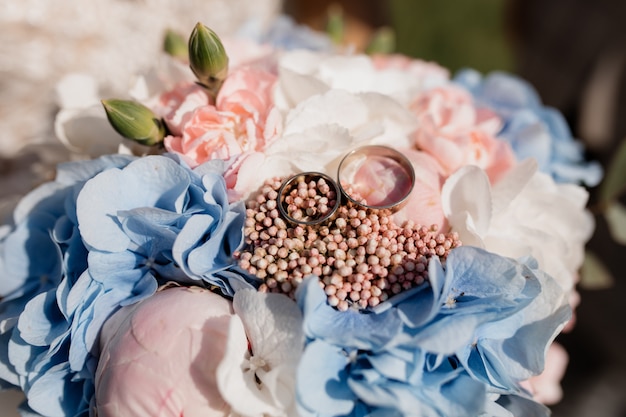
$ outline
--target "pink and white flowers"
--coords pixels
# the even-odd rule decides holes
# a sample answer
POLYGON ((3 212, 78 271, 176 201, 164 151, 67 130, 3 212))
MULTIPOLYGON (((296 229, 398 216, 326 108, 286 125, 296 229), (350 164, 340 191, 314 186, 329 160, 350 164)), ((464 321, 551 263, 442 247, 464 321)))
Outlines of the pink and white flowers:
MULTIPOLYGON (((198 172, 217 172, 224 178, 230 203, 246 199, 268 179, 306 171, 319 171, 336 178, 338 163, 347 152, 364 145, 387 145, 400 151, 412 162, 416 176, 414 188, 405 207, 393 216, 397 223, 411 222, 458 234, 463 244, 512 259, 536 259, 541 277, 550 283, 531 303, 538 318, 562 314, 574 288, 585 245, 593 230, 593 221, 585 209, 588 193, 579 185, 559 182, 539 169, 534 158, 521 159, 501 134, 506 122, 496 109, 479 103, 471 91, 449 79, 447 71, 434 64, 399 56, 369 56, 337 53, 273 50, 266 45, 260 49, 239 49, 252 52, 248 60, 241 52, 215 98, 182 75, 174 62, 156 78, 145 76, 132 93, 166 123, 168 133, 163 142, 164 149, 198 172)), ((109 320, 101 335, 102 354, 96 377, 96 395, 101 415, 135 414, 192 415, 296 416, 296 371, 305 346, 302 313, 293 301, 278 294, 263 294, 241 287, 229 301, 207 290, 166 289, 136 305, 124 308, 109 320), (145 389, 145 403, 137 403, 125 394, 134 384, 145 389), (148 369, 148 363, 156 363, 163 368, 148 369), (175 364, 175 352, 185 352, 175 364)), ((559 397, 558 383, 565 361, 555 344, 547 355, 546 373, 523 384, 540 401, 551 402, 559 397)), ((75 109, 63 112, 57 125, 61 137, 78 149, 72 126, 80 126, 81 118, 94 115, 75 109)), ((368 178, 385 184, 379 193, 395 186, 371 173, 368 178)), ((446 308, 454 309, 455 299, 446 300, 446 308)), ((86 148, 94 153, 93 141, 86 141, 86 148)), ((517 375, 528 376, 523 368, 517 375)))

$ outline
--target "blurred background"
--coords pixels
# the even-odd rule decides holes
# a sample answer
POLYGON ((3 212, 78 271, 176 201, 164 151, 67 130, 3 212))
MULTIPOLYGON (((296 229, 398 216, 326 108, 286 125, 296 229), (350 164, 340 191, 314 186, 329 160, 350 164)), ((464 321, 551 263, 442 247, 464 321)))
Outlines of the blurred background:
MULTIPOLYGON (((565 115, 575 136, 584 142, 590 159, 598 160, 607 167, 619 144, 626 136, 626 11, 626 2, 618 0, 314 0, 186 0, 126 0, 94 1, 87 10, 77 1, 3 0, 0 8, 0 128, 4 133, 0 138, 0 197, 18 197, 47 175, 50 165, 67 157, 54 139, 53 118, 55 112, 54 85, 65 72, 71 70, 93 71, 101 75, 106 68, 112 88, 123 77, 119 63, 129 63, 124 57, 142 55, 146 48, 159 49, 161 44, 160 32, 167 26, 190 27, 199 19, 225 34, 251 17, 266 21, 282 11, 298 22, 322 31, 327 27, 330 11, 342 14, 346 24, 344 40, 363 51, 373 33, 386 26, 394 30, 396 52, 436 62, 454 72, 466 66, 485 72, 503 70, 518 74, 536 87, 544 103, 557 108, 565 115), (150 43, 136 43, 139 38, 149 39, 150 43), (29 143, 45 144, 35 150, 29 143), (112 37, 123 42, 108 42, 112 37)), ((551 408, 555 417, 626 416, 626 326, 622 322, 626 314, 621 308, 626 304, 625 248, 611 240, 603 217, 596 215, 597 229, 588 248, 598 255, 607 267, 614 280, 579 287, 582 299, 577 311, 577 325, 571 333, 558 336, 569 353, 570 363, 563 382, 564 400, 551 408)), ((597 201, 597 189, 591 189, 591 206, 597 201)), ((7 397, 0 397, 0 410, 9 405, 7 397)))

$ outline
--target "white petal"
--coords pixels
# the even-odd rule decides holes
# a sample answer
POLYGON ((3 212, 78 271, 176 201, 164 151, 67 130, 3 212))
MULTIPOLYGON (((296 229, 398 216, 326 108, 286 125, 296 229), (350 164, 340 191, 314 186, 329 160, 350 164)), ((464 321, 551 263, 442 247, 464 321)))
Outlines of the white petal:
POLYGON ((511 202, 518 195, 531 179, 538 168, 537 163, 535 159, 530 158, 523 161, 514 167, 497 183, 493 187, 493 191, 492 195, 493 201, 493 212, 497 213, 505 209, 511 202))
POLYGON ((273 405, 271 393, 266 388, 257 386, 254 372, 245 369, 248 361, 246 358, 248 342, 243 324, 240 319, 235 316, 230 320, 229 333, 225 354, 216 371, 217 383, 221 395, 231 406, 234 411, 244 416, 263 416, 263 414, 280 415, 279 411, 273 405))
POLYGON ((448 219, 452 228, 460 234, 463 241, 463 232, 474 233, 482 237, 486 236, 491 222, 492 210, 491 188, 488 177, 482 169, 470 165, 461 168, 447 179, 442 189, 442 207, 445 215, 448 219))
POLYGON ((358 96, 342 90, 332 90, 322 95, 314 96, 301 103, 287 115, 284 134, 286 135, 297 132, 301 132, 309 128, 321 125, 335 124, 346 128, 350 130, 361 126, 369 121, 369 110, 363 99, 358 96))
POLYGON ((252 347, 253 355, 261 357, 273 367, 282 364, 297 363, 300 357, 304 341, 304 334, 302 328, 302 315, 296 303, 285 295, 268 293, 260 293, 254 290, 240 290, 235 295, 233 302, 233 308, 236 314, 242 319, 252 347))

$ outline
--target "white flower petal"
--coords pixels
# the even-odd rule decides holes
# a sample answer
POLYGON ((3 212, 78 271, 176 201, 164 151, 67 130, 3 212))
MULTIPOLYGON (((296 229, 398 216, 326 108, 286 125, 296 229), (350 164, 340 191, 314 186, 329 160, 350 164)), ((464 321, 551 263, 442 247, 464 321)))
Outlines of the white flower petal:
POLYGON ((296 363, 300 356, 304 341, 304 335, 302 327, 302 315, 296 303, 285 295, 268 293, 262 293, 252 290, 240 290, 235 295, 233 302, 234 311, 241 317, 251 343, 253 355, 261 357, 273 367, 281 364, 296 363))
POLYGON ((493 203, 493 212, 497 213, 505 209, 517 196, 528 183, 538 168, 537 160, 529 158, 521 162, 506 173, 504 177, 493 186, 493 191, 492 195, 493 203))
POLYGON ((220 393, 226 402, 230 404, 234 411, 244 416, 261 416, 265 413, 272 415, 280 415, 278 409, 272 405, 273 396, 267 388, 257 386, 255 379, 255 373, 247 367, 248 362, 246 358, 248 350, 248 342, 243 324, 236 316, 231 319, 227 344, 224 356, 216 371, 217 384, 220 393))
POLYGON ((461 168, 447 179, 442 189, 442 208, 453 230, 458 231, 463 242, 465 232, 484 237, 488 231, 491 221, 492 211, 491 200, 491 188, 488 177, 482 169, 470 165, 461 168))
POLYGON ((296 369, 304 344, 304 334, 302 328, 302 315, 295 302, 283 295, 260 293, 254 290, 242 289, 235 293, 233 308, 237 316, 232 319, 225 357, 217 368, 218 387, 224 399, 230 403, 234 411, 245 416, 260 416, 264 415, 281 416, 294 415, 295 377, 296 369), (248 351, 248 340, 252 348, 252 357, 248 351))

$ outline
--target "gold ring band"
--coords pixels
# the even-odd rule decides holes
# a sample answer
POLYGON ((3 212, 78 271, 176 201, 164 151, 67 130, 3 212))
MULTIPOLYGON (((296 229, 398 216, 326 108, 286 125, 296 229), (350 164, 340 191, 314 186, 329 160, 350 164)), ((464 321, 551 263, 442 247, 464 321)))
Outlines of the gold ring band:
POLYGON ((400 152, 390 147, 381 145, 372 145, 370 146, 364 146, 353 150, 344 156, 339 165, 337 173, 337 182, 343 197, 352 203, 367 209, 396 211, 403 207, 407 202, 415 183, 415 172, 412 163, 400 152), (374 158, 379 160, 379 163, 393 164, 384 169, 388 173, 390 169, 398 168, 396 171, 398 175, 403 175, 408 182, 403 188, 396 189, 398 195, 392 196, 387 196, 392 199, 385 200, 381 202, 373 203, 367 201, 367 196, 364 196, 366 203, 357 200, 348 192, 344 186, 344 181, 358 192, 358 187, 354 180, 355 175, 366 163, 371 164, 374 158))

